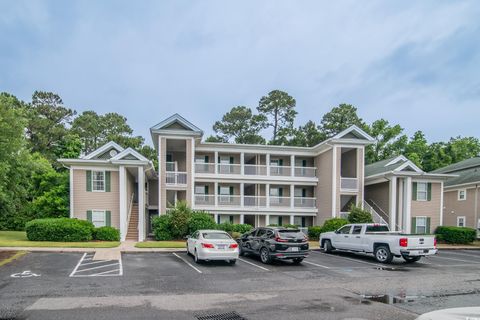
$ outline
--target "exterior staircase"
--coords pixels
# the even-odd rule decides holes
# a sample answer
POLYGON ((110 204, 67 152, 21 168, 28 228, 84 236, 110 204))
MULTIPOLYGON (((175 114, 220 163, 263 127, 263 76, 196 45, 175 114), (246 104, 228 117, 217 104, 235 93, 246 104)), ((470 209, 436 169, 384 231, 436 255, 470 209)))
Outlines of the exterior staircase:
POLYGON ((128 227, 127 231, 126 240, 129 240, 138 241, 138 212, 139 212, 137 203, 133 203, 132 205, 129 222, 128 223, 128 227))

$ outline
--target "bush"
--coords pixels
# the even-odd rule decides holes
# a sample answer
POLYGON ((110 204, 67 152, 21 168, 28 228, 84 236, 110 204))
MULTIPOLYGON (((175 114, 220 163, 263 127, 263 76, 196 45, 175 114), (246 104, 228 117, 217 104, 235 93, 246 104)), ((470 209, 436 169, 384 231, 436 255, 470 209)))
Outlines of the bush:
POLYGON ((349 214, 348 215, 348 222, 353 223, 369 223, 373 222, 372 216, 370 212, 366 211, 361 208, 356 206, 352 206, 349 214))
POLYGON ((290 228, 299 228, 299 226, 294 224, 285 224, 281 227, 290 228))
POLYGON ((171 221, 171 217, 168 213, 152 219, 152 226, 155 239, 160 241, 163 240, 171 240, 174 238, 173 237, 170 231, 171 221))
POLYGON ((476 236, 476 230, 471 228, 462 227, 446 226, 438 226, 435 232, 437 239, 451 244, 467 244, 471 243, 475 240, 476 236))
POLYGON ((308 235, 309 239, 319 239, 320 234, 322 231, 322 227, 320 226, 311 226, 309 227, 308 228, 308 235))
POLYGON ((176 239, 180 239, 187 235, 189 230, 189 221, 193 212, 188 206, 188 204, 184 201, 179 201, 175 207, 169 210, 167 214, 171 217, 170 224, 168 231, 170 232, 172 238, 176 239))
POLYGON ((113 227, 105 226, 103 227, 95 228, 94 230, 93 237, 95 240, 108 241, 120 241, 120 234, 119 230, 113 227))
POLYGON ((216 229, 217 225, 211 215, 205 212, 196 212, 191 215, 191 216, 188 223, 188 234, 192 234, 196 231, 202 229, 216 229))
POLYGON ((92 235, 94 230, 94 226, 90 221, 67 218, 48 218, 46 219, 36 219, 26 223, 26 232, 28 240, 33 241, 49 241, 72 242, 89 241, 93 239, 92 235))
POLYGON ((242 235, 242 233, 236 232, 229 232, 230 236, 231 235, 233 239, 237 239, 241 237, 240 236, 242 235))
POLYGON ((251 225, 247 224, 234 224, 227 222, 226 223, 222 223, 217 225, 217 229, 220 230, 222 230, 230 233, 231 232, 235 232, 243 234, 249 231, 253 228, 251 225))
POLYGON ((349 223, 350 222, 345 219, 341 218, 333 218, 331 219, 327 219, 322 227, 321 233, 327 232, 334 231, 345 225, 349 223))

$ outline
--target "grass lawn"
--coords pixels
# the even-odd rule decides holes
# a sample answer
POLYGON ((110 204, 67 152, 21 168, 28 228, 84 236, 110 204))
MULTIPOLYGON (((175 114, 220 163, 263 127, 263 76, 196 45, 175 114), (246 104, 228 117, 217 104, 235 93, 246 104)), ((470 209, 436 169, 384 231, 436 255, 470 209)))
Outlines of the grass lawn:
POLYGON ((317 241, 309 241, 309 248, 312 249, 319 249, 319 242, 317 241))
POLYGON ((186 246, 186 242, 184 241, 146 241, 144 242, 138 242, 135 246, 135 247, 140 248, 185 248, 186 246))
POLYGON ((119 246, 120 242, 113 241, 111 242, 103 241, 81 242, 60 242, 38 241, 29 241, 26 237, 26 233, 23 231, 0 231, 0 248, 3 247, 52 247, 75 248, 111 248, 119 246))

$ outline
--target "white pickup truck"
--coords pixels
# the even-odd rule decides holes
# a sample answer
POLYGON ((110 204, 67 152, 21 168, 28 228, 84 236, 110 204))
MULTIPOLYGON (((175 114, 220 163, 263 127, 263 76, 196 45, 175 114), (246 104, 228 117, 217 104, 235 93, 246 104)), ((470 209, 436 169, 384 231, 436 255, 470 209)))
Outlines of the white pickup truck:
POLYGON ((433 255, 437 253, 436 240, 434 236, 426 235, 406 235, 399 232, 390 232, 388 225, 380 224, 348 224, 333 232, 326 232, 321 234, 319 241, 320 247, 327 253, 337 250, 362 253, 373 254, 378 262, 383 263, 390 263, 394 257, 402 257, 407 262, 414 262, 425 256, 433 255))

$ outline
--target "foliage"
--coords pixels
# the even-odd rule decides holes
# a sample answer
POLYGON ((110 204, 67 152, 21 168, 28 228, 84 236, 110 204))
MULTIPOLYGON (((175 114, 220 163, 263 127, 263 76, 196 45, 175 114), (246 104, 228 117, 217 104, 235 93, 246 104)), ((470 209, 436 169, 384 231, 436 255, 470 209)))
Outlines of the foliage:
POLYGON ((233 138, 235 143, 246 144, 265 144, 265 139, 259 135, 260 130, 264 129, 266 125, 266 116, 262 115, 254 115, 249 107, 242 106, 238 106, 233 108, 223 116, 221 121, 216 121, 213 127, 213 129, 222 142, 229 141, 233 138))
POLYGON ((438 226, 435 232, 438 240, 443 241, 447 243, 454 244, 467 244, 471 243, 475 241, 476 235, 476 230, 472 228, 463 227, 445 226, 438 226))
POLYGON ((163 241, 171 240, 174 238, 173 237, 170 232, 169 228, 171 223, 171 216, 167 214, 153 218, 152 221, 152 225, 154 236, 156 240, 163 241))
POLYGON ((399 154, 405 144, 406 136, 400 136, 404 129, 399 125, 390 125, 388 121, 384 119, 380 119, 373 122, 371 126, 367 126, 366 130, 374 139, 374 143, 366 147, 366 163, 371 163, 391 157, 399 154))
POLYGON ((367 211, 362 209, 361 207, 353 206, 352 206, 348 215, 347 219, 349 223, 371 223, 373 222, 371 213, 367 211))
POLYGON ((227 222, 219 224, 218 224, 216 229, 222 230, 228 232, 237 232, 242 234, 247 232, 251 230, 253 228, 251 225, 247 224, 234 224, 227 222))
POLYGON ((117 228, 106 226, 102 226, 104 227, 95 228, 93 233, 93 237, 95 240, 106 241, 120 241, 120 232, 117 228))
POLYGON ((218 136, 210 136, 205 139, 205 142, 220 143, 228 143, 228 140, 222 137, 218 136))
POLYGON ((60 241, 69 242, 88 241, 92 240, 92 234, 94 230, 94 226, 91 222, 84 220, 80 220, 68 218, 48 218, 44 219, 37 219, 30 221, 26 224, 26 232, 28 240, 33 241, 60 241))
POLYGON ((193 234, 195 231, 203 229, 203 230, 208 229, 216 229, 217 225, 214 219, 211 215, 211 214, 204 212, 193 212, 189 220, 188 227, 188 234, 193 234))
POLYGON ((169 227, 169 231, 173 239, 180 239, 187 235, 189 230, 189 221, 193 212, 189 207, 186 201, 178 201, 174 208, 169 209, 167 214, 171 217, 169 227))
POLYGON ((233 231, 231 232, 229 232, 229 233, 233 239, 237 239, 241 237, 242 233, 241 232, 237 232, 233 231))
POLYGON ((357 108, 349 104, 341 104, 337 107, 333 107, 331 111, 325 114, 322 118, 320 125, 320 130, 326 139, 334 136, 344 130, 353 125, 356 125, 361 128, 365 128, 365 124, 363 120, 357 115, 357 108))
POLYGON ((322 232, 322 226, 312 226, 308 227, 308 235, 309 239, 319 239, 319 237, 322 232))
POLYGON ((345 219, 341 218, 332 218, 325 220, 325 221, 322 227, 321 233, 327 232, 334 231, 345 225, 349 223, 349 221, 345 219))
POLYGON ((294 224, 285 224, 283 225, 282 226, 282 227, 287 228, 299 228, 299 226, 294 224))
POLYGON ((273 144, 281 144, 280 141, 288 135, 293 128, 293 124, 297 113, 295 109, 296 103, 295 99, 283 91, 277 90, 272 90, 267 96, 263 96, 260 100, 257 109, 259 113, 267 118, 266 127, 273 127, 273 136, 269 143, 273 144))
POLYGON ((313 121, 309 120, 304 126, 300 126, 296 129, 292 129, 292 137, 288 143, 288 145, 295 146, 304 146, 311 147, 316 145, 325 140, 325 136, 319 129, 317 125, 313 121))

